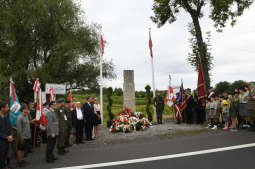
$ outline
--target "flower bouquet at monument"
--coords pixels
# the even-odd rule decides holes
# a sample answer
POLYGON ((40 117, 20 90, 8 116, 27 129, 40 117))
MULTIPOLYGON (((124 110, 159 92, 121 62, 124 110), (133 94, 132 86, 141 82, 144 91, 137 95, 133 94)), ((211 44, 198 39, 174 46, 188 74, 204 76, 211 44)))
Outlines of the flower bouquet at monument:
POLYGON ((113 123, 110 128, 110 132, 126 132, 139 131, 143 131, 148 128, 151 124, 147 118, 145 117, 143 113, 139 112, 132 112, 128 109, 125 108, 122 112, 121 110, 117 118, 113 120, 113 123))

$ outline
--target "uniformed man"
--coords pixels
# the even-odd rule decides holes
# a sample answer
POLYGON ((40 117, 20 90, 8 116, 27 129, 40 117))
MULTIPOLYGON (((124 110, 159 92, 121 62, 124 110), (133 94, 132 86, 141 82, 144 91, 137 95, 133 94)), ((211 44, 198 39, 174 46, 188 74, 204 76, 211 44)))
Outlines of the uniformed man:
POLYGON ((189 87, 186 91, 187 109, 186 107, 187 118, 187 122, 188 124, 192 124, 194 119, 194 117, 193 117, 195 112, 193 110, 195 107, 195 102, 193 96, 191 94, 191 90, 189 87))
POLYGON ((164 109, 164 100, 162 96, 161 96, 159 92, 158 92, 156 97, 154 99, 154 105, 156 108, 157 118, 157 122, 158 124, 162 124, 162 116, 164 109))
POLYGON ((54 156, 53 151, 55 147, 57 136, 58 138, 59 132, 59 122, 58 117, 55 111, 56 107, 56 102, 52 102, 48 105, 50 106, 49 109, 48 113, 46 114, 47 122, 47 135, 48 139, 47 140, 46 157, 46 162, 50 163, 54 163, 53 162, 58 159, 54 156))
POLYGON ((69 151, 65 150, 65 142, 67 135, 66 137, 67 131, 67 117, 65 111, 65 100, 62 98, 58 100, 58 106, 56 110, 57 116, 58 114, 59 124, 59 136, 57 138, 57 143, 58 153, 59 155, 63 155, 69 151))
POLYGON ((253 121, 253 126, 252 130, 254 130, 255 132, 255 83, 251 82, 249 85, 250 93, 249 91, 248 99, 249 97, 248 106, 248 110, 250 113, 250 115, 253 121))
POLYGON ((70 140, 71 133, 72 129, 72 105, 70 101, 68 100, 66 100, 65 103, 65 111, 67 118, 67 130, 65 145, 68 147, 72 146, 71 145, 69 140, 70 140))

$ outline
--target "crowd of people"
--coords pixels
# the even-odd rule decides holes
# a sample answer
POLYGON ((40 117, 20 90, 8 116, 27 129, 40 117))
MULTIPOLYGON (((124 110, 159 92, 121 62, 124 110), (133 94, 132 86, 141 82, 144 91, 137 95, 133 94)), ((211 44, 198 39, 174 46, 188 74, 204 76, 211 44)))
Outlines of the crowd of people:
POLYGON ((242 87, 238 89, 235 89, 235 92, 233 94, 225 92, 217 97, 211 89, 210 94, 208 98, 206 106, 206 120, 208 124, 207 128, 211 128, 211 129, 215 130, 221 127, 225 130, 237 131, 237 129, 255 127, 255 83, 251 83, 246 87, 242 87))
POLYGON ((47 163, 53 163, 58 159, 54 152, 55 147, 56 147, 58 155, 64 155, 69 152, 67 148, 75 144, 84 144, 83 137, 87 141, 92 141, 98 137, 99 137, 98 128, 101 123, 101 112, 100 105, 97 98, 88 97, 86 103, 82 104, 79 102, 72 102, 62 99, 43 104, 43 111, 47 121, 46 125, 39 124, 36 118, 35 104, 32 102, 27 105, 22 103, 20 110, 21 112, 17 119, 17 128, 14 129, 11 125, 9 115, 9 105, 1 100, 0 103, 0 169, 7 169, 12 168, 10 162, 14 153, 19 167, 24 167, 28 165, 28 163, 25 159, 29 154, 34 152, 34 148, 40 146, 41 142, 47 144, 46 149, 45 159, 47 163))
MULTIPOLYGON (((206 128, 210 128, 214 130, 221 128, 225 130, 237 131, 239 129, 248 128, 255 129, 255 83, 250 83, 248 86, 237 89, 232 93, 223 92, 222 94, 216 95, 213 89, 209 89, 208 94, 205 105, 203 105, 196 95, 196 92, 192 93, 190 89, 186 89, 184 93, 185 109, 181 110, 181 117, 176 119, 178 124, 182 123, 180 122, 191 124, 195 123, 198 124, 204 124, 205 121, 208 125, 206 128)), ((174 104, 180 104, 179 102, 174 104)), ((178 98, 179 93, 177 93, 178 98)))

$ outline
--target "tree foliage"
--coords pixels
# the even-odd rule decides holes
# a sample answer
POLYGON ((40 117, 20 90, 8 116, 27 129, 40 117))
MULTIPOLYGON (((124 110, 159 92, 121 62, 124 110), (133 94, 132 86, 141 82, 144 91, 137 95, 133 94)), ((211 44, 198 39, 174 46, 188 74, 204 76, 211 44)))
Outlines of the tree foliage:
MULTIPOLYGON (((13 77, 18 96, 24 101, 32 100, 33 94, 32 87, 36 78, 39 78, 43 88, 46 82, 53 83, 65 83, 68 87, 77 89, 98 87, 99 67, 99 44, 98 33, 101 29, 97 24, 88 25, 83 18, 83 12, 78 5, 71 0, 24 0, 20 1, 14 0, 0 0, 0 78, 1 76, 0 87, 1 91, 5 91, 4 95, 7 96, 6 86, 8 86, 8 78, 13 77)), ((103 75, 107 78, 114 78, 113 66, 111 62, 104 62, 104 68, 103 75)))
POLYGON ((235 89, 238 89, 242 87, 246 87, 248 84, 248 83, 242 80, 239 80, 235 81, 232 83, 226 81, 220 82, 215 85, 215 91, 216 95, 217 95, 221 94, 225 92, 230 93, 234 93, 235 89))
MULTIPOLYGON (((191 50, 192 51, 188 53, 188 57, 187 60, 190 65, 197 71, 198 71, 198 69, 200 61, 199 49, 197 41, 195 34, 195 31, 194 26, 191 22, 189 25, 189 31, 192 37, 189 40, 191 50)), ((205 66, 208 67, 208 71, 210 72, 212 70, 213 66, 213 57, 210 51, 211 51, 211 44, 210 42, 211 38, 211 34, 210 32, 206 32, 206 40, 205 44, 206 46, 207 52, 204 63, 205 66)))
POLYGON ((214 25, 218 31, 222 31, 228 21, 230 21, 232 26, 236 23, 237 17, 242 15, 245 9, 249 8, 249 7, 253 2, 253 0, 154 0, 153 8, 154 16, 151 17, 152 21, 158 25, 158 27, 161 27, 167 23, 172 23, 176 21, 178 14, 182 11, 187 12, 191 16, 194 27, 196 40, 197 40, 197 45, 199 53, 203 66, 203 70, 205 78, 206 84, 207 89, 210 87, 209 66, 206 62, 206 57, 208 53, 207 45, 204 41, 199 19, 204 16, 203 10, 207 5, 210 9, 210 13, 209 17, 214 23, 214 25))

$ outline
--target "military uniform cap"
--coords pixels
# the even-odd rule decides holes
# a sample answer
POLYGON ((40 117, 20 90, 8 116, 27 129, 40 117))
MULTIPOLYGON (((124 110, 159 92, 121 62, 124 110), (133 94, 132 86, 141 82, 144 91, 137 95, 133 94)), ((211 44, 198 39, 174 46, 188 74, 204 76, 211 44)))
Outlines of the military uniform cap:
POLYGON ((65 102, 64 98, 60 98, 59 100, 58 98, 58 103, 60 103, 65 102))

